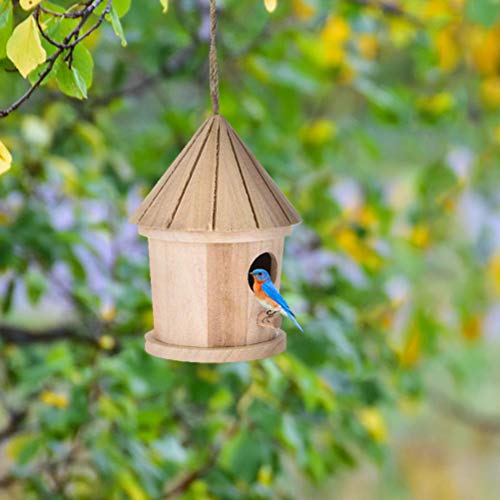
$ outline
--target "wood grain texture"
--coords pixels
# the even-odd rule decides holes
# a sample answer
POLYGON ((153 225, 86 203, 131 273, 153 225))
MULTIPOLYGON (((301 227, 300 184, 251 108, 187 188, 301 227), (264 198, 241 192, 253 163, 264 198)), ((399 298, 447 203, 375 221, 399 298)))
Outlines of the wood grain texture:
POLYGON ((279 206, 286 218, 297 221, 295 223, 301 223, 301 218, 293 206, 283 193, 282 193, 269 174, 256 158, 250 149, 242 140, 239 136, 226 120, 224 120, 231 135, 238 141, 245 151, 247 156, 246 162, 249 162, 253 164, 254 169, 251 173, 259 175, 266 185, 269 192, 279 206))
POLYGON ((247 259, 243 253, 247 244, 241 243, 237 244, 226 244, 208 245, 207 250, 207 278, 209 290, 213 292, 207 296, 208 308, 208 346, 230 346, 245 345, 247 325, 243 328, 241 322, 249 306, 249 296, 246 284, 247 259))
POLYGON ((263 309, 256 299, 248 283, 248 272, 254 260, 263 253, 270 252, 273 257, 272 275, 278 276, 275 284, 279 287, 283 246, 283 237, 272 240, 230 243, 175 242, 149 239, 152 293, 155 335, 166 344, 205 347, 238 346, 264 342, 273 338, 274 332, 256 320, 263 309))
POLYGON ((145 224, 153 224, 153 216, 147 217, 147 212, 154 206, 156 201, 169 179, 175 172, 181 163, 188 163, 193 153, 196 149, 195 144, 200 144, 199 139, 202 134, 210 123, 211 119, 209 118, 204 122, 172 163, 140 205, 130 217, 129 222, 133 224, 138 224, 142 221, 145 224))
POLYGON ((198 243, 178 243, 155 240, 149 240, 149 246, 154 325, 156 336, 165 343, 195 346, 208 346, 207 323, 207 275, 206 246, 198 243))
POLYGON ((245 346, 227 347, 213 347, 209 348, 197 347, 190 347, 167 344, 159 340, 156 336, 155 331, 148 332, 145 336, 146 340, 145 347, 146 352, 156 357, 172 360, 191 362, 218 363, 248 361, 262 359, 282 353, 286 350, 286 333, 279 329, 277 335, 265 342, 245 346))
POLYGON ((173 230, 165 231, 150 229, 139 227, 139 234, 151 239, 167 241, 190 242, 213 243, 233 243, 240 242, 263 241, 287 237, 291 233, 292 229, 289 225, 288 227, 265 229, 237 232, 218 232, 212 231, 208 232, 198 231, 175 231, 173 230))
POLYGON ((257 343, 269 340, 274 333, 259 325, 256 318, 263 308, 258 302, 248 284, 247 276, 252 263, 261 253, 268 252, 273 254, 276 268, 272 273, 278 276, 281 270, 283 239, 274 240, 211 245, 207 245, 207 278, 209 293, 207 299, 208 321, 208 346, 230 346, 257 343))
POLYGON ((159 230, 223 232, 233 232, 286 227, 299 223, 301 218, 264 169, 225 119, 219 115, 214 115, 205 122, 132 216, 130 220, 144 229, 159 230))

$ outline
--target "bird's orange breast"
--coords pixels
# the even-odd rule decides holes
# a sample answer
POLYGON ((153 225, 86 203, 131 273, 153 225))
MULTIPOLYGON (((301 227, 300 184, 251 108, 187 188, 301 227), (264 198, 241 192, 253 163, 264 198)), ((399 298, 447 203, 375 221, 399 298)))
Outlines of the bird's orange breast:
POLYGON ((258 298, 262 300, 266 297, 266 295, 262 289, 262 286, 264 282, 255 278, 254 277, 253 290, 254 292, 257 297, 258 298))
POLYGON ((263 282, 258 280, 255 278, 254 277, 253 286, 253 290, 256 294, 259 291, 261 291, 262 285, 263 282))
POLYGON ((260 281, 256 279, 254 279, 253 290, 255 295, 258 300, 265 302, 271 306, 272 307, 277 309, 281 307, 276 303, 273 299, 269 298, 267 294, 262 290, 262 285, 265 281, 260 281))

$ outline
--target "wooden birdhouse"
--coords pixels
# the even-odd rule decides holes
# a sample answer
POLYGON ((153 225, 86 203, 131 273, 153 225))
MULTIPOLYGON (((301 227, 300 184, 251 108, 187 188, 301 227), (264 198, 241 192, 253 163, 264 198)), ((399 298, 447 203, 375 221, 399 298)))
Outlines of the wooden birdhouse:
POLYGON ((268 316, 253 295, 251 269, 265 268, 278 287, 281 270, 284 239, 291 231, 291 227, 301 221, 300 216, 223 116, 215 114, 205 121, 132 216, 130 221, 138 225, 139 234, 148 237, 154 320, 154 329, 146 334, 146 351, 154 356, 181 361, 206 362, 245 361, 264 358, 282 352, 286 347, 286 335, 280 328, 280 318, 268 316))

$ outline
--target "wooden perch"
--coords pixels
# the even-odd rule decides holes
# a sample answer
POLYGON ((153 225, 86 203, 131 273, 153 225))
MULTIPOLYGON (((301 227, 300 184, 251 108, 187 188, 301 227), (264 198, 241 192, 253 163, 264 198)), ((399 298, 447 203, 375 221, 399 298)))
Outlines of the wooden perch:
POLYGON ((262 327, 267 328, 273 329, 277 331, 281 327, 282 319, 278 312, 271 312, 263 311, 258 315, 257 320, 257 324, 262 327))

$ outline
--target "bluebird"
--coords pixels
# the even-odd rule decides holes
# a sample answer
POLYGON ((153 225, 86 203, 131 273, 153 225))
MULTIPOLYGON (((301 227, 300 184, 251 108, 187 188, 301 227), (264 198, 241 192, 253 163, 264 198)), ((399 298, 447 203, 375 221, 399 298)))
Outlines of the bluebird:
POLYGON ((256 269, 249 273, 254 277, 253 290, 258 301, 268 312, 270 314, 278 312, 288 317, 297 327, 303 333, 303 329, 299 324, 294 314, 275 286, 272 282, 269 273, 263 269, 256 269))

